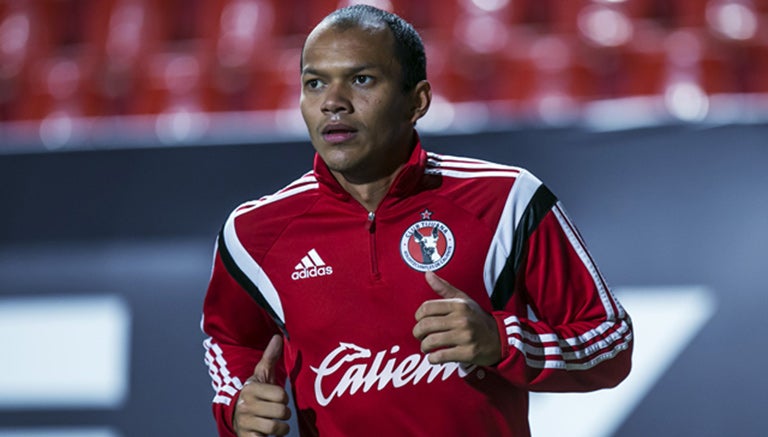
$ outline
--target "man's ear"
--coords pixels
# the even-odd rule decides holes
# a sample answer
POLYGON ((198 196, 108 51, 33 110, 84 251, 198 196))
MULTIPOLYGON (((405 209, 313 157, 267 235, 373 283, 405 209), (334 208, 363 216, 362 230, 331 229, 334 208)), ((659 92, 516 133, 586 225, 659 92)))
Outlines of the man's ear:
POLYGON ((411 92, 412 102, 411 122, 414 124, 427 113, 431 103, 432 96, 430 83, 426 80, 419 81, 411 92))

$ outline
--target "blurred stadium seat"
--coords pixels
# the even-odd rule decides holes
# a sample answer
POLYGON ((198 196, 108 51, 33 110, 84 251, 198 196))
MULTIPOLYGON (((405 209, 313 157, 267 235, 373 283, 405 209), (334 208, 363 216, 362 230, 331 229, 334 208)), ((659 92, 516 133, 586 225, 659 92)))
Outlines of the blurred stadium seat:
MULTIPOLYGON (((175 110, 217 112, 289 109, 298 106, 298 63, 304 36, 328 11, 360 1, 337 0, 0 0, 0 121, 39 120, 59 111, 76 116, 109 116, 157 114, 175 110)), ((557 95, 561 105, 582 105, 591 101, 638 96, 663 96, 670 84, 681 80, 695 83, 706 94, 768 93, 768 0, 467 0, 410 2, 402 0, 367 0, 371 4, 397 12, 414 23, 423 35, 429 59, 429 76, 436 94, 447 102, 507 102, 511 107, 525 108, 557 95)))
POLYGON ((23 100, 23 93, 26 88, 23 78, 28 76, 31 60, 40 55, 36 49, 40 46, 36 40, 40 34, 37 30, 38 23, 37 16, 34 10, 26 4, 3 2, 0 6, 0 120, 13 120, 21 117, 21 107, 23 100))

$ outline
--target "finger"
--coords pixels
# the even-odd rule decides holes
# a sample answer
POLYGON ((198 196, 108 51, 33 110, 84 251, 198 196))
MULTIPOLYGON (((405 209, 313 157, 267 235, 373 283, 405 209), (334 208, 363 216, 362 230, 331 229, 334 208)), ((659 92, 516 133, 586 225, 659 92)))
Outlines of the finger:
POLYGON ((278 402, 272 402, 261 400, 256 402, 244 403, 238 403, 238 407, 237 412, 240 417, 259 417, 268 419, 285 420, 289 419, 291 416, 291 411, 286 403, 278 402))
POLYGON ((291 411, 287 404, 287 395, 285 391, 276 386, 253 382, 249 388, 253 389, 261 387, 270 390, 278 389, 284 399, 283 401, 272 402, 264 399, 275 397, 270 395, 262 397, 263 393, 254 392, 249 396, 242 392, 235 409, 233 421, 238 436, 242 437, 260 435, 283 435, 288 432, 286 427, 280 424, 291 417, 291 411))
POLYGON ((240 395, 240 400, 244 402, 247 401, 263 401, 284 404, 288 404, 288 396, 284 388, 273 384, 256 382, 249 378, 248 382, 244 387, 240 395))
POLYGON ((438 300, 429 300, 422 303, 415 314, 416 321, 418 321, 428 317, 434 317, 445 316, 450 314, 458 309, 458 305, 462 305, 463 301, 458 299, 440 299, 438 300))
POLYGON ((448 331, 444 332, 441 332, 429 334, 421 340, 420 346, 423 353, 430 353, 441 349, 452 348, 462 344, 462 339, 458 336, 462 335, 452 331, 448 331))
POLYGON ((266 419, 262 418, 256 418, 258 428, 263 436, 282 436, 287 435, 290 430, 289 424, 283 421, 266 419))
POLYGON ((425 279, 432 289, 439 295, 444 298, 451 299, 451 298, 464 299, 470 298, 466 294, 443 279, 433 272, 428 270, 425 274, 425 279))
POLYGON ((440 316, 434 317, 425 317, 418 319, 418 320, 412 331, 413 336, 420 341, 421 341, 427 336, 434 333, 444 332, 453 329, 453 323, 449 318, 440 316))
POLYGON ((290 429, 290 428, 287 422, 262 417, 250 416, 240 420, 237 427, 238 436, 245 436, 249 437, 254 436, 280 436, 287 435, 290 429))
POLYGON ((473 361, 473 354, 472 349, 468 346, 454 346, 456 347, 444 348, 427 354, 428 361, 432 364, 441 364, 453 362, 465 363, 469 363, 473 361))
POLYGON ((279 335, 274 335, 265 349, 262 357, 255 367, 253 377, 258 382, 271 384, 275 382, 274 369, 275 365, 282 355, 283 343, 283 338, 279 335))

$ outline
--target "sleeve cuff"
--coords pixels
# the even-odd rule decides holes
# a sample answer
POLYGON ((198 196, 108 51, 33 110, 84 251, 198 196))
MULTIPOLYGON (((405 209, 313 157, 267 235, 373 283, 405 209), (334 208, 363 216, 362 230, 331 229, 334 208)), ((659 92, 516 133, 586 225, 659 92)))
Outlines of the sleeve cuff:
POLYGON ((498 312, 494 311, 492 314, 496 322, 497 328, 498 330, 501 349, 501 358, 499 362, 494 366, 496 366, 508 358, 510 354, 510 349, 508 340, 508 336, 506 330, 506 326, 504 320, 508 315, 508 314, 502 312, 498 312))

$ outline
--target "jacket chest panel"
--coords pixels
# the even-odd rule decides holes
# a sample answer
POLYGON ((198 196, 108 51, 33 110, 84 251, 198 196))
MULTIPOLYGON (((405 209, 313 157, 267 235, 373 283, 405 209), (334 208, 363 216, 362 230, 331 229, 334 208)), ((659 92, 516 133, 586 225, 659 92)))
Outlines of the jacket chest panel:
POLYGON ((307 215, 288 227, 265 259, 265 268, 279 295, 285 314, 286 327, 293 340, 310 348, 319 347, 318 353, 341 341, 387 342, 382 347, 390 346, 393 340, 410 342, 415 312, 424 301, 439 298, 424 280, 424 272, 417 268, 430 262, 420 250, 419 239, 437 238, 435 249, 438 261, 450 256, 436 271, 442 278, 473 296, 483 307, 488 299, 483 283, 482 272, 491 232, 474 218, 466 215, 449 203, 432 200, 382 214, 371 224, 363 210, 358 214, 335 215, 327 218, 320 215, 307 215), (382 339, 381 330, 387 330, 386 338, 382 339), (445 241, 450 234, 451 242, 445 241))

